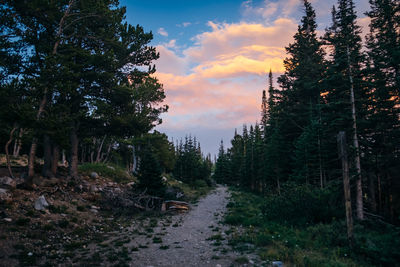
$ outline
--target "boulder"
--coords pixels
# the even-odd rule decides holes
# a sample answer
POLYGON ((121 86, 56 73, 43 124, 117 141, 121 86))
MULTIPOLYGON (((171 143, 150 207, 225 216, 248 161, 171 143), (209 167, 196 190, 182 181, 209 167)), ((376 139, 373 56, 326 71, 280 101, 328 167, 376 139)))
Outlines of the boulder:
POLYGON ((135 182, 130 182, 125 185, 132 187, 135 185, 135 182))
POLYGON ((43 195, 41 196, 35 201, 34 208, 37 210, 45 210, 49 205, 44 196, 43 195))
POLYGON ((94 179, 98 179, 99 178, 99 174, 95 172, 92 172, 90 175, 91 178, 94 179))
POLYGON ((88 190, 92 193, 95 193, 99 191, 98 187, 95 185, 90 185, 90 189, 88 190))
POLYGON ((0 177, 0 186, 6 188, 15 188, 16 186, 16 181, 13 179, 9 177, 5 176, 4 177, 0 177))
POLYGON ((9 200, 11 199, 11 195, 9 194, 7 189, 0 188, 0 200, 5 201, 9 200))
POLYGON ((184 193, 183 192, 179 187, 174 186, 170 186, 166 188, 165 194, 167 199, 182 199, 184 197, 184 193))
POLYGON ((283 265, 284 267, 283 262, 279 261, 272 261, 272 266, 276 267, 274 266, 279 267, 283 267, 283 265))

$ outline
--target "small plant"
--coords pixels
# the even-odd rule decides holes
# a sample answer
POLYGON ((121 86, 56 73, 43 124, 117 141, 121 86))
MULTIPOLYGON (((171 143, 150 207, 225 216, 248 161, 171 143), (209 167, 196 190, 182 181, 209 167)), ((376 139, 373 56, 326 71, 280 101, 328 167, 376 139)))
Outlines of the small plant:
POLYGON ((68 207, 64 205, 60 206, 58 206, 50 205, 49 207, 49 211, 52 213, 60 214, 62 213, 66 213, 68 208, 68 207))
POLYGON ((65 219, 63 219, 58 222, 58 226, 62 228, 67 228, 69 225, 69 221, 65 219))
POLYGON ((83 206, 77 206, 77 211, 78 211, 82 212, 86 210, 87 209, 83 206))
POLYGON ((162 243, 162 239, 159 237, 154 237, 153 239, 153 243, 162 243))
POLYGON ((162 245, 164 246, 160 246, 161 251, 162 250, 166 250, 169 249, 169 246, 167 245, 162 245))
POLYGON ((25 226, 30 222, 30 218, 21 218, 17 219, 15 223, 16 223, 17 226, 25 226))
POLYGON ((247 257, 243 256, 236 258, 235 261, 236 262, 240 264, 247 264, 249 261, 247 257))

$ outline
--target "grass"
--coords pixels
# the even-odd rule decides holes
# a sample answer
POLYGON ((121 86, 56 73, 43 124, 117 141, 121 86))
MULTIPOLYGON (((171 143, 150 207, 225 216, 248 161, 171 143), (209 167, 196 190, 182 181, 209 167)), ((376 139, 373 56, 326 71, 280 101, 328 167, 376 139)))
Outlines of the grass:
POLYGON ((162 243, 162 239, 159 237, 154 237, 153 239, 153 243, 162 243))
POLYGON ((213 188, 213 187, 206 186, 208 185, 203 181, 196 181, 196 183, 192 185, 187 184, 185 183, 181 183, 178 181, 170 177, 169 179, 168 177, 168 185, 171 186, 178 187, 184 194, 184 198, 183 200, 188 202, 195 203, 199 198, 208 194, 213 188))
POLYGON ((94 172, 98 173, 101 176, 107 177, 118 183, 125 183, 133 181, 135 181, 134 177, 127 173, 126 169, 116 165, 100 163, 85 163, 79 166, 79 172, 86 175, 90 176, 91 173, 94 172))
POLYGON ((267 261, 279 260, 290 266, 294 265, 299 266, 367 266, 374 265, 395 266, 400 260, 400 232, 399 228, 370 221, 356 224, 354 228, 356 246, 351 250, 347 244, 345 220, 334 220, 330 223, 321 223, 302 226, 295 226, 266 220, 262 214, 263 204, 263 198, 254 194, 237 191, 233 191, 231 201, 228 205, 228 213, 225 217, 225 223, 233 225, 242 225, 244 229, 242 233, 231 232, 229 243, 234 249, 243 252, 256 250, 262 260, 267 261))

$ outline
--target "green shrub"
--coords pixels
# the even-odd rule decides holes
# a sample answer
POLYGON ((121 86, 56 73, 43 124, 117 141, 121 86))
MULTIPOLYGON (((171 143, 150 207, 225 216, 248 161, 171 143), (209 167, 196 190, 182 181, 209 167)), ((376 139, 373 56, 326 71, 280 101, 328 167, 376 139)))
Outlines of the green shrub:
POLYGON ((79 166, 79 171, 84 174, 89 175, 93 172, 97 173, 101 176, 107 177, 118 183, 132 181, 133 177, 123 168, 119 166, 101 163, 85 163, 79 166))
POLYGON ((340 198, 335 197, 341 195, 331 189, 320 189, 305 185, 288 185, 283 188, 281 195, 268 195, 265 199, 261 208, 263 215, 266 220, 289 224, 290 225, 311 225, 319 223, 328 223, 337 218, 343 218, 344 214, 344 208, 340 198))
POLYGON ((206 181, 204 180, 197 179, 199 180, 195 180, 193 184, 194 189, 195 188, 199 188, 206 187, 208 186, 206 181))
POLYGON ((31 220, 28 218, 20 218, 16 220, 16 225, 21 226, 26 226, 31 220))

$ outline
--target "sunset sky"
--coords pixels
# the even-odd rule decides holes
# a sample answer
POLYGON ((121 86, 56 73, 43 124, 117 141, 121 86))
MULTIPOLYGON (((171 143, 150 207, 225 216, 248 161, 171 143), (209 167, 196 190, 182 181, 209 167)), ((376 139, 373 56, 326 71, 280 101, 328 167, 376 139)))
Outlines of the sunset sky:
MULTIPOLYGON (((236 127, 240 133, 243 124, 253 124, 260 119, 261 94, 267 83, 267 73, 271 67, 275 78, 283 72, 282 62, 285 57, 285 47, 290 43, 303 14, 302 0, 268 0, 262 1, 216 0, 121 0, 121 5, 127 7, 127 20, 130 24, 143 26, 146 31, 152 31, 154 35, 153 45, 160 53, 160 59, 156 62, 157 76, 163 85, 167 96, 166 102, 170 107, 169 112, 163 116, 163 124, 157 127, 158 131, 164 132, 171 138, 178 139, 188 134, 195 135, 201 143, 203 152, 216 154, 222 138, 227 148, 236 127)), ((322 33, 331 23, 331 9, 337 0, 312 0, 311 2, 316 10, 319 29, 322 33)), ((368 20, 364 14, 369 8, 368 0, 355 0, 359 19, 358 24, 363 27, 364 31, 368 30, 368 20)))

